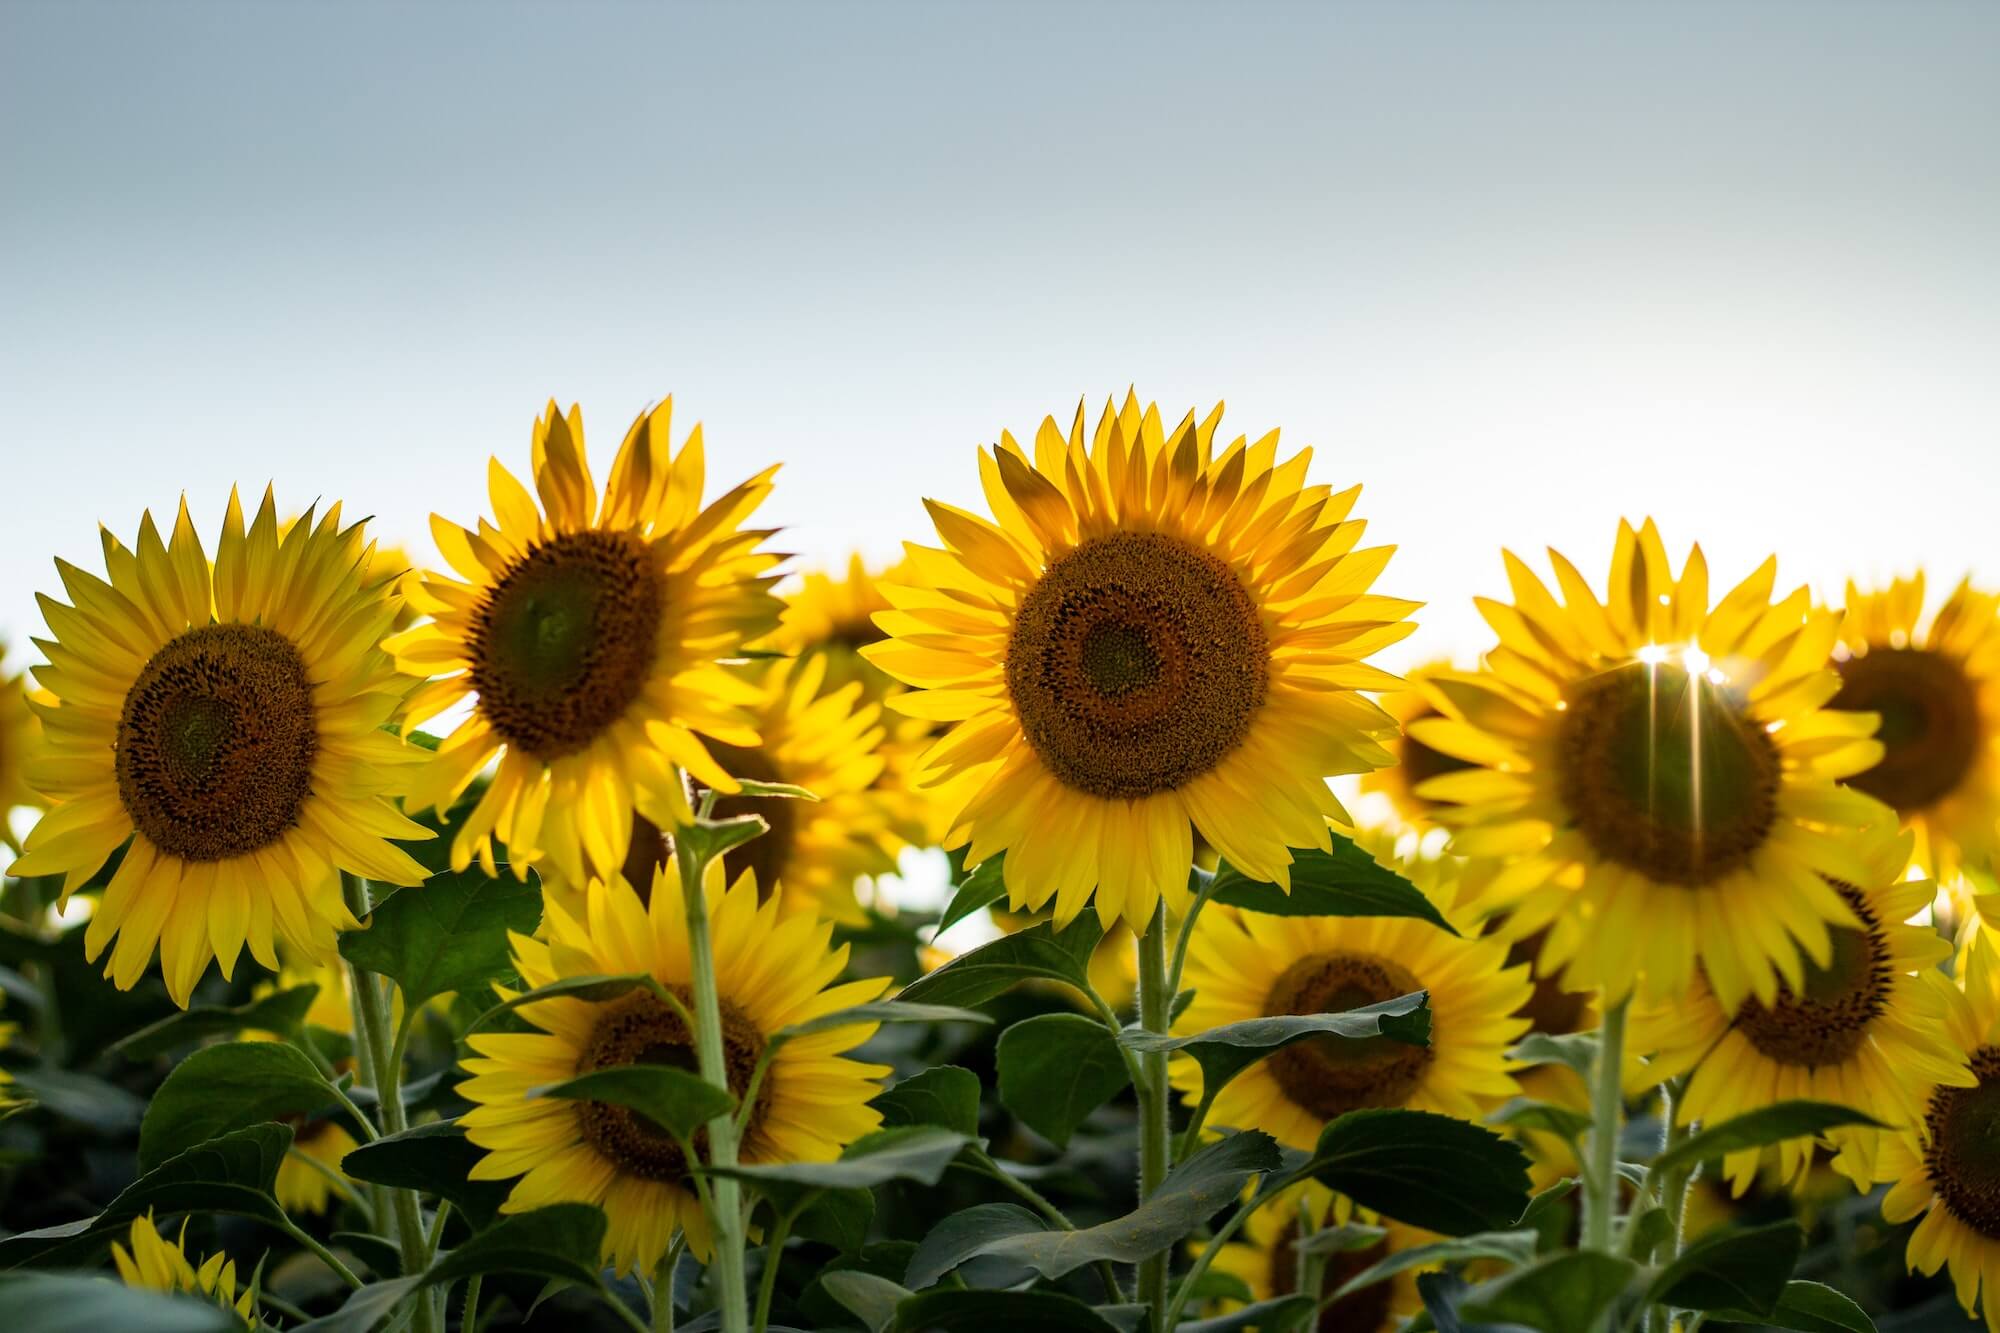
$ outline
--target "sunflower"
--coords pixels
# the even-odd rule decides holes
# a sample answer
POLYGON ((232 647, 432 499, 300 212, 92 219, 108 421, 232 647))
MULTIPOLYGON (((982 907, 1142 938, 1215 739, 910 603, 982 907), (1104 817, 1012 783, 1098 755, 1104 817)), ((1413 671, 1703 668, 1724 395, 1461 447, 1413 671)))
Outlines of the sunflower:
MULTIPOLYGON (((1342 1011, 1422 990, 1429 993, 1430 1044, 1421 1048, 1384 1038, 1307 1040, 1285 1048, 1240 1074, 1219 1093, 1208 1117, 1212 1125, 1261 1128, 1295 1149, 1311 1150, 1325 1123, 1353 1109, 1400 1106, 1475 1119, 1520 1090, 1508 1070, 1507 1050, 1526 1030, 1528 1021, 1515 1015, 1531 997, 1527 967, 1505 965, 1505 945, 1497 940, 1452 935, 1422 920, 1404 917, 1283 917, 1210 906, 1196 920, 1183 979, 1196 994, 1172 1029, 1187 1034, 1261 1016, 1342 1011)), ((1192 1060, 1182 1058, 1172 1066, 1173 1083, 1190 1102, 1200 1097, 1201 1072, 1192 1060)))
POLYGON ((1407 733, 1411 723, 1440 714, 1424 688, 1432 676, 1452 670, 1449 661, 1433 659, 1405 673, 1406 687, 1380 695, 1381 707, 1404 729, 1402 734, 1384 742, 1394 759, 1393 764, 1362 775, 1359 785, 1362 791, 1382 794, 1399 825, 1419 829, 1432 827, 1438 802, 1416 795, 1416 788, 1432 778, 1473 767, 1468 761, 1437 751, 1407 733))
MULTIPOLYGON (((0 1067, 0 1118, 23 1104, 21 1099, 13 1095, 9 1087, 13 1080, 11 1073, 4 1067, 0 1067)), ((11 1044, 17 1025, 11 1022, 0 1022, 0 1049, 4 1049, 11 1044)), ((0 993, 0 1007, 4 1007, 5 995, 0 993)))
MULTIPOLYGON (((281 1207, 293 1212, 324 1214, 337 1193, 351 1181, 340 1168, 344 1157, 359 1145, 343 1124, 329 1116, 315 1119, 295 1115, 283 1117, 295 1132, 292 1143, 276 1174, 274 1194, 281 1207)), ((319 963, 308 967, 285 966, 274 983, 264 983, 253 989, 253 1000, 309 984, 318 988, 304 1019, 304 1024, 352 1040, 352 1013, 345 967, 319 963)), ((238 1040, 285 1041, 280 1034, 260 1029, 243 1029, 238 1040)), ((343 1073, 355 1067, 352 1057, 334 1061, 335 1072, 343 1073)), ((396 1018, 400 1021, 401 995, 396 996, 396 1018)))
MULTIPOLYGON (((0 841, 11 847, 16 845, 5 816, 18 807, 36 803, 36 797, 26 780, 26 769, 37 739, 38 727, 28 701, 27 681, 21 676, 0 674, 0 841)), ((0 656, 4 656, 4 645, 0 645, 0 656)))
POLYGON ((1676 580, 1652 522, 1638 531, 1621 521, 1605 604, 1566 558, 1549 553, 1567 602, 1560 605, 1523 561, 1505 555, 1515 601, 1478 603, 1502 640, 1479 673, 1445 673, 1428 684, 1449 715, 1415 722, 1411 734, 1436 749, 1480 766, 1424 783, 1422 795, 1461 804, 1438 815, 1456 828, 1454 852, 1505 861, 1489 891, 1512 906, 1506 930, 1517 937, 1547 930, 1538 961, 1573 991, 1602 987, 1615 1003, 1641 984, 1650 999, 1684 994, 1699 963, 1724 1010, 1734 1012, 1748 995, 1772 1005, 1781 980, 1802 986, 1801 951, 1820 967, 1831 962, 1831 926, 1860 924, 1829 880, 1862 883, 1869 873, 1848 846, 1849 832, 1891 818, 1876 802, 1837 783, 1880 759, 1873 715, 1825 710, 1840 681, 1828 665, 1839 617, 1813 608, 1804 588, 1773 604, 1774 558, 1710 608, 1707 563, 1696 546, 1676 580))
POLYGON ((45 740, 29 779, 54 803, 30 834, 14 875, 62 874, 65 899, 129 842, 86 932, 86 955, 94 961, 117 938, 106 972, 122 990, 134 986, 158 946, 168 991, 183 1008, 212 957, 227 978, 245 944, 260 965, 277 970, 276 935, 307 956, 330 955, 336 931, 357 926, 342 900, 336 869, 404 886, 422 883, 425 870, 391 842, 433 836, 392 809, 386 795, 402 778, 410 752, 383 728, 401 706, 405 684, 375 645, 398 608, 391 588, 365 578, 368 551, 361 522, 342 528, 337 503, 315 524, 308 513, 281 541, 269 490, 248 530, 232 490, 212 571, 183 501, 169 543, 163 543, 150 514, 142 519, 136 554, 103 533, 108 583, 58 559, 58 570, 74 604, 40 598, 55 639, 37 641, 49 663, 34 670, 56 702, 38 704, 45 740))
MULTIPOLYGON (((1684 997, 1634 1012, 1627 1049, 1653 1059, 1632 1069, 1627 1079, 1632 1091, 1692 1073, 1675 1110, 1678 1123, 1716 1123, 1780 1101, 1800 1099, 1846 1104, 1890 1125, 1910 1125, 1921 1118, 1923 1094, 1934 1085, 1970 1086, 1964 1054, 1947 1029, 1951 983, 1936 966, 1951 954, 1951 946, 1928 928, 1906 924, 1934 895, 1930 881, 1903 879, 1912 840, 1889 827, 1856 845, 1870 873, 1865 881, 1832 884, 1860 925, 1834 927, 1828 965, 1807 964, 1800 987, 1782 983, 1772 1004, 1750 998, 1732 1015, 1724 1010, 1699 970, 1684 997)), ((1772 1151, 1778 1161, 1777 1184, 1787 1189, 1802 1179, 1816 1155, 1812 1138, 1787 1140, 1772 1151)), ((1724 1173, 1738 1197, 1749 1188, 1763 1154, 1752 1148, 1724 1158, 1724 1173)))
POLYGON ((1877 713, 1882 720, 1877 736, 1885 751, 1879 763, 1849 778, 1849 785, 1887 802, 1917 835, 1916 863, 1947 881, 1964 865, 1986 870, 2000 844, 1995 822, 2000 820, 2000 598, 1962 582, 1927 625, 1922 625, 1926 581, 1920 572, 1914 578, 1894 580, 1887 590, 1865 593, 1848 583, 1841 643, 1834 651, 1842 685, 1831 706, 1877 713))
MULTIPOLYGON (((603 1254, 621 1272, 652 1272, 677 1228, 705 1262, 711 1236, 678 1146, 651 1123, 619 1105, 534 1097, 535 1089, 596 1069, 643 1062, 688 1064, 693 1040, 681 1018, 652 994, 640 991, 602 1002, 559 997, 525 1004, 519 1012, 539 1033, 471 1035, 470 1077, 457 1091, 476 1105, 461 1120, 472 1143, 488 1151, 471 1178, 495 1181, 518 1176, 503 1211, 524 1211, 558 1202, 586 1202, 603 1208, 610 1221, 603 1254)), ((730 1085, 740 1095, 778 1029, 880 997, 887 983, 880 979, 831 985, 846 962, 847 947, 829 948, 832 926, 807 914, 784 914, 776 900, 760 904, 756 881, 746 874, 724 893, 721 865, 712 862, 706 887, 730 1085)), ((779 1045, 758 1090, 739 1150, 743 1163, 828 1160, 881 1122, 869 1102, 889 1068, 844 1057, 877 1027, 870 1023, 837 1027, 779 1045)), ((588 885, 584 917, 573 917, 552 901, 547 941, 513 936, 515 967, 530 988, 573 976, 647 972, 686 1001, 690 979, 682 886, 670 865, 658 872, 647 904, 621 877, 588 885)))
POLYGON ((613 462, 602 505, 587 465, 579 410, 563 417, 552 402, 533 430, 533 476, 542 507, 496 457, 487 478, 496 521, 470 530, 433 515, 433 536, 459 578, 427 572, 403 580, 412 605, 435 618, 385 641, 400 668, 416 676, 447 673, 414 691, 408 723, 412 727, 471 695, 473 713, 443 742, 415 785, 410 807, 445 809, 497 755, 497 773, 453 840, 452 865, 462 871, 474 857, 492 874, 496 833, 519 875, 545 854, 572 884, 619 870, 632 839, 634 809, 661 828, 693 819, 676 765, 723 793, 740 790, 694 733, 737 747, 758 743, 747 719, 757 691, 720 663, 773 626, 779 605, 768 588, 779 556, 757 549, 768 533, 739 527, 770 491, 771 468, 703 507, 704 451, 698 425, 677 454, 670 454, 671 400, 635 420, 613 462))
POLYGON ((801 576, 798 585, 784 594, 778 628, 755 647, 799 658, 825 658, 828 686, 836 687, 859 679, 871 697, 879 697, 900 688, 892 679, 861 656, 859 650, 888 636, 873 621, 874 614, 891 609, 891 602, 859 553, 851 554, 843 576, 826 571, 808 571, 801 576))
POLYGON ((1392 548, 1355 549, 1365 525, 1346 517, 1358 493, 1304 485, 1310 450, 1276 463, 1277 432, 1213 453, 1220 408, 1165 435, 1157 409, 1129 397, 1088 435, 1081 406, 1067 441, 1051 418, 1038 431, 1033 459, 1008 435, 979 461, 995 523, 936 501, 927 504, 947 550, 909 546, 909 580, 884 586, 896 609, 875 618, 893 639, 863 648, 863 656, 922 691, 891 702, 913 716, 955 723, 924 759, 932 779, 977 773, 981 781, 948 839, 972 866, 1004 851, 1009 902, 1017 909, 1054 900, 1056 921, 1067 924, 1094 895, 1101 922, 1124 918, 1145 930, 1162 895, 1184 906, 1195 829, 1242 871, 1289 887, 1290 847, 1329 847, 1328 817, 1346 818, 1324 779, 1384 766, 1395 722, 1358 691, 1393 688, 1400 682, 1361 659, 1410 632, 1411 603, 1366 594, 1392 548))
POLYGON ((1909 1268, 1929 1275, 1948 1265, 1959 1302, 1969 1316, 1981 1304, 1988 1333, 2000 1333, 2000 1155, 1991 1130, 2000 1111, 2000 954, 1988 929, 1973 930, 1960 958, 1964 992, 1949 991, 1948 1030, 1953 1041, 1968 1052, 1971 1087, 1948 1081, 1920 1092, 1921 1117, 1898 1130, 1856 1142, 1843 1152, 1840 1165, 1851 1177, 1893 1182, 1882 1200, 1883 1217, 1894 1226, 1922 1216, 1910 1237, 1906 1253, 1909 1268))
POLYGON ((129 1235, 131 1250, 115 1240, 112 1244, 112 1261, 126 1286, 202 1297, 231 1310, 247 1322, 255 1322, 255 1289, 247 1288, 237 1296, 235 1263, 219 1252, 194 1265, 186 1255, 186 1218, 175 1241, 169 1243, 155 1227, 150 1209, 145 1215, 134 1219, 129 1235))
MULTIPOLYGON (((1384 1258, 1436 1239, 1432 1234, 1361 1210, 1352 1210, 1324 1186, 1311 1179, 1282 1191, 1246 1219, 1240 1239, 1219 1247, 1210 1268, 1243 1280, 1256 1302, 1274 1299, 1297 1291, 1300 1256, 1293 1247, 1301 1232, 1333 1224, 1336 1214, 1351 1213, 1353 1222, 1380 1227, 1385 1234, 1371 1245, 1326 1255, 1321 1296, 1328 1295, 1384 1258)), ((1416 1285, 1418 1269, 1406 1269, 1388 1280, 1361 1289, 1325 1306, 1314 1327, 1332 1333, 1383 1333, 1397 1327, 1401 1319, 1423 1309, 1416 1285)), ((1219 1314, 1235 1303, 1218 1301, 1219 1314)))

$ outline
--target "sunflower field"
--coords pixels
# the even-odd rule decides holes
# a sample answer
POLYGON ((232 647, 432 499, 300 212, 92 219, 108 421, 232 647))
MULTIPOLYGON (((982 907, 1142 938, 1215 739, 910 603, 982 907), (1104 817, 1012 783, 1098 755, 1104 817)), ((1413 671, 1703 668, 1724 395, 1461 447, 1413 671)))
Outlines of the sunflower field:
POLYGON ((1619 522, 1609 570, 1497 551, 1484 655, 1392 675, 1372 659, 1416 630, 1424 590, 1400 587, 1350 476, 1199 409, 1175 419, 1131 394, 979 451, 983 513, 926 501, 931 528, 893 567, 804 568, 759 516, 778 472, 710 480, 700 426, 677 433, 668 399, 591 459, 579 410, 547 405, 525 460, 496 458, 432 519, 437 562, 380 541, 340 503, 230 493, 216 531, 179 509, 103 539, 101 568, 56 561, 37 636, 0 677, 0 790, 12 856, 0 903, 0 1331, 953 1330, 1676 1333, 1743 1327, 1843 1333, 2000 1325, 2000 757, 2000 598, 1964 583, 1940 599, 1920 575, 1823 603, 1763 565, 1712 571, 1699 545, 1676 556, 1652 521, 1619 522))

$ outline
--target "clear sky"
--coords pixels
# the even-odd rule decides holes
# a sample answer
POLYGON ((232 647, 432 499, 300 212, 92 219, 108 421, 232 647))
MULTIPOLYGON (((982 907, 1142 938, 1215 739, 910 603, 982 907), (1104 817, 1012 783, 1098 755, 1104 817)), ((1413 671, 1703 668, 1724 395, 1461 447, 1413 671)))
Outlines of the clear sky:
POLYGON ((706 426, 717 481, 786 461, 769 513, 809 562, 927 537, 920 496, 976 502, 973 446, 1136 385, 1172 416, 1223 397, 1234 426, 1315 445, 1318 480, 1361 483, 1374 538, 1401 546, 1381 588, 1432 603, 1399 661, 1486 646, 1468 598, 1505 589, 1497 548, 1558 545, 1601 571, 1618 515, 1657 514, 1676 555, 1698 537, 1722 582, 1776 548, 1783 574, 1828 588, 1916 563, 2000 579, 2000 5, 1921 3, 1195 5, 659 5, 5 4, 0 20, 0 628, 22 662, 57 552, 94 567, 99 519, 130 537, 142 507, 170 508, 184 488, 211 535, 229 484, 275 481, 286 506, 337 496, 428 557, 425 514, 478 515, 487 454, 524 466, 530 421, 547 396, 579 402, 603 458, 641 405, 665 393, 706 426))

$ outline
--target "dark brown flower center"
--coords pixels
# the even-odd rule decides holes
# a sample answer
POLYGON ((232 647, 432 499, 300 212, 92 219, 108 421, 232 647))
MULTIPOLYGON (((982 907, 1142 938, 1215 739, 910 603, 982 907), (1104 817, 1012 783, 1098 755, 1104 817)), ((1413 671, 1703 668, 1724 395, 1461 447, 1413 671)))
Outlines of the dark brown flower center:
POLYGON ((1257 607, 1228 565, 1213 555, 1160 533, 1118 532, 1086 543, 1055 559, 1023 600, 1008 648, 1005 677, 1025 735, 1049 771, 1068 786, 1097 796, 1133 798, 1173 789, 1211 770, 1241 744, 1266 696, 1270 649, 1257 607))
MULTIPOLYGON (((745 869, 754 872, 760 898, 768 898, 780 883, 794 847, 799 817, 798 802, 789 797, 718 796, 711 817, 720 820, 754 814, 762 817, 768 826, 766 832, 724 853, 725 880, 732 885, 745 869)), ((740 748, 708 740, 707 747, 718 764, 734 778, 777 784, 786 781, 762 750, 740 748)))
POLYGON ((244 855, 274 843, 297 823, 299 810, 309 794, 318 739, 312 688, 300 652, 283 635, 262 626, 229 622, 190 629, 161 647, 144 666, 126 696, 117 732, 115 767, 121 800, 139 833, 158 849, 187 861, 215 861, 244 855))
POLYGON ((1923 809, 1951 794, 1970 772, 1984 740, 1977 694, 1958 660, 1924 649, 1877 648, 1837 664, 1843 683, 1830 708, 1879 713, 1882 722, 1876 735, 1886 753, 1876 766, 1847 780, 1848 784, 1906 813, 1923 809))
MULTIPOLYGON (((1381 1037, 1351 1039, 1328 1034, 1291 1044, 1269 1057, 1268 1067, 1290 1101, 1327 1121, 1356 1108, 1402 1106, 1416 1090, 1432 1058, 1434 1050, 1381 1037)), ((1263 1008, 1267 1015, 1336 1013, 1387 1000, 1423 989, 1418 979, 1399 963, 1371 954, 1346 951, 1308 955, 1294 962, 1273 984, 1263 1008)))
POLYGON ((2000 1239, 2000 1047, 1984 1046, 1972 1054, 1971 1069, 1980 1082, 1973 1088, 1940 1087, 1933 1093, 1927 1113, 1928 1139, 1925 1160, 1931 1184, 1953 1217, 1990 1239, 2000 1239))
MULTIPOLYGON (((1392 1312, 1393 1286, 1385 1281, 1362 1289, 1326 1306, 1314 1327, 1318 1333, 1373 1333, 1387 1322, 1392 1312)), ((1335 1252, 1325 1257, 1319 1295, 1323 1298, 1389 1255, 1385 1240, 1362 1248, 1335 1252)), ((1300 1255, 1294 1247, 1299 1231, 1297 1220, 1289 1221, 1270 1251, 1268 1275, 1273 1299, 1295 1292, 1298 1284, 1300 1255)))
MULTIPOLYGON (((700 1067, 691 1032, 678 1014, 649 992, 636 992, 605 1006, 577 1068, 577 1073, 638 1064, 664 1065, 696 1073, 700 1067)), ((683 1183, 689 1178, 688 1163, 679 1145, 662 1125, 634 1109, 611 1103, 587 1100, 578 1105, 583 1137, 599 1154, 616 1165, 621 1173, 657 1181, 683 1183)), ((742 1012, 724 1000, 721 1011, 728 1085, 740 1099, 745 1093, 765 1048, 765 1037, 742 1012)), ((755 1127, 769 1101, 769 1079, 762 1083, 747 1125, 755 1127)), ((692 1006, 691 992, 684 986, 667 987, 685 1004, 692 1006)), ((707 1131, 700 1129, 693 1138, 697 1152, 705 1147, 707 1131)))
POLYGON ((1764 843, 1775 820, 1780 761, 1773 743, 1731 690, 1676 665, 1656 667, 1635 663, 1584 681, 1568 698, 1558 742, 1559 795, 1597 854, 1665 883, 1702 886, 1744 865, 1764 843))
POLYGON ((1588 993, 1568 990, 1561 986, 1557 975, 1544 975, 1537 961, 1548 933, 1545 929, 1514 941, 1510 946, 1505 962, 1508 968, 1527 962, 1533 982, 1530 1001, 1517 1012, 1530 1020, 1531 1031, 1549 1035, 1565 1035, 1582 1030, 1589 1015, 1590 997, 1588 993))
POLYGON ((1831 927, 1832 953, 1825 968, 1804 957, 1802 994, 1781 981, 1775 1001, 1768 1007, 1753 998, 1746 1001, 1734 1024, 1759 1051, 1780 1063, 1809 1067, 1838 1064, 1850 1058, 1861 1047, 1870 1023, 1886 1009, 1894 973, 1879 919, 1858 889, 1837 881, 1830 881, 1863 923, 1863 928, 1831 927))
POLYGON ((472 618, 469 653, 480 712, 503 738, 543 761, 585 749, 639 697, 655 659, 666 588, 646 543, 632 533, 593 530, 563 534, 539 543, 507 569, 488 593, 472 618))

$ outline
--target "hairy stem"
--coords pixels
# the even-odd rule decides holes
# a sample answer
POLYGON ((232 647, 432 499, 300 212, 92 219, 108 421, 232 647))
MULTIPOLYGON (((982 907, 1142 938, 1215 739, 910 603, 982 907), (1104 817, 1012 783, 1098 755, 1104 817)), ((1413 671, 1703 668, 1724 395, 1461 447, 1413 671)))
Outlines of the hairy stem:
MULTIPOLYGON (((1135 1086, 1139 1104, 1140 1156, 1139 1196, 1142 1203, 1158 1191, 1167 1174, 1170 1154, 1169 1096, 1167 1081, 1167 1057, 1164 1051, 1144 1053, 1140 1059, 1142 1078, 1135 1086)), ((1163 902, 1157 907, 1138 945, 1138 988, 1141 1026, 1148 1032, 1163 1034, 1168 1030, 1172 997, 1168 990, 1166 932, 1163 902)), ((1168 1251, 1161 1251, 1142 1260, 1138 1267, 1137 1300, 1148 1308, 1152 1329, 1163 1330, 1168 1302, 1168 1251)))
POLYGON ((1604 1009, 1591 1093, 1591 1122, 1583 1184, 1583 1240, 1585 1248, 1611 1253, 1614 1223, 1618 1200, 1617 1145, 1622 1126, 1623 1104, 1621 1076, 1628 998, 1604 1009))

